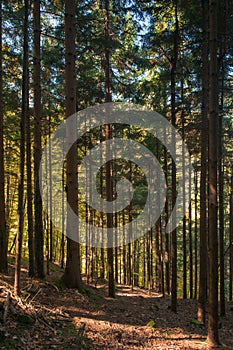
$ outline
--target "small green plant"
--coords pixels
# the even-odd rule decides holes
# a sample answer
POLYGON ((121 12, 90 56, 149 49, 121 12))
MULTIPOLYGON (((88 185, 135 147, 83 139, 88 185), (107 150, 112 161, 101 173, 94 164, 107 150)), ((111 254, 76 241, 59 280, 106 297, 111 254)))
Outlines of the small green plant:
POLYGON ((147 324, 148 328, 149 327, 155 328, 155 321, 154 320, 150 320, 147 324))
POLYGON ((205 325, 204 324, 195 319, 193 319, 192 318, 191 323, 200 328, 201 328, 205 325))

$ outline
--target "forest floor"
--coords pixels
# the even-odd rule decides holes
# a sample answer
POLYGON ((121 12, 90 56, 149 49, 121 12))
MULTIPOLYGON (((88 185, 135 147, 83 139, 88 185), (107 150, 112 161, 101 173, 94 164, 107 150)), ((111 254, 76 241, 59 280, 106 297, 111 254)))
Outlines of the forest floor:
MULTIPOLYGON (((84 295, 75 290, 69 290, 61 287, 59 282, 63 271, 55 265, 51 265, 51 274, 42 281, 28 278, 26 268, 22 270, 22 292, 21 297, 16 297, 13 292, 13 264, 9 276, 0 275, 0 349, 20 350, 73 349, 93 350, 97 349, 112 350, 120 350, 187 349, 209 349, 206 340, 207 328, 196 321, 197 304, 195 300, 178 300, 178 310, 175 315, 170 309, 170 297, 163 298, 155 293, 135 287, 133 292, 129 286, 117 285, 116 290, 116 299, 107 297, 107 285, 103 283, 86 287, 84 295)), ((227 310, 226 317, 220 319, 219 331, 223 349, 233 349, 233 303, 227 303, 227 310)))

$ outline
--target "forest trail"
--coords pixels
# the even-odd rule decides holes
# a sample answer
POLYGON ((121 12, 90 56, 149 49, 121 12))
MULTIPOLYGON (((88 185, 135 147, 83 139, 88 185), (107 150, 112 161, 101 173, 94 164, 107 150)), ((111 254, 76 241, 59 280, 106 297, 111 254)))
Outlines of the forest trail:
MULTIPOLYGON (((195 322, 197 305, 195 300, 178 300, 178 311, 176 315, 170 311, 170 301, 169 297, 163 298, 154 292, 150 293, 146 290, 135 287, 133 291, 130 286, 116 285, 116 299, 107 297, 107 286, 103 283, 91 286, 85 287, 85 293, 81 294, 76 290, 69 290, 60 287, 59 282, 62 272, 56 265, 52 265, 50 275, 43 281, 29 279, 25 270, 22 277, 22 288, 23 292, 21 298, 16 298, 13 294, 13 268, 9 277, 0 275, 0 349, 20 350, 73 349, 93 350, 97 349, 112 350, 195 349, 209 349, 206 342, 207 328, 195 322), (3 323, 4 312, 8 291, 11 295, 10 306, 6 316, 6 324, 3 323)), ((227 303, 227 316, 220 323, 220 337, 225 349, 233 349, 233 303, 227 303)))

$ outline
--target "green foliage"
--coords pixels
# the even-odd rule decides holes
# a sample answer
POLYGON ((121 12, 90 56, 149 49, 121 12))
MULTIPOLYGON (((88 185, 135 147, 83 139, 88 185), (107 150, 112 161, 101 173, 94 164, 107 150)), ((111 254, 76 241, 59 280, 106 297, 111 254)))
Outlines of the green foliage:
POLYGON ((82 291, 83 294, 87 296, 88 296, 88 298, 94 301, 98 301, 98 300, 102 299, 102 296, 96 293, 90 288, 89 287, 84 285, 82 291))
POLYGON ((150 320, 147 324, 148 328, 149 327, 155 328, 155 321, 154 320, 150 320))
MULTIPOLYGON (((170 119, 170 95, 171 63, 173 52, 174 26, 174 5, 172 1, 164 0, 158 2, 150 1, 110 1, 109 37, 106 37, 104 30, 104 10, 102 1, 83 1, 78 1, 76 17, 77 26, 76 49, 77 111, 105 101, 105 63, 104 52, 106 48, 110 49, 111 85, 114 101, 129 101, 138 103, 158 112, 170 119)), ((3 2, 3 97, 6 200, 7 222, 7 234, 9 238, 9 245, 15 253, 13 243, 17 229, 17 191, 18 181, 22 71, 23 27, 24 5, 22 1, 3 2)), ((177 64, 176 99, 176 109, 177 129, 184 132, 185 139, 200 177, 200 132, 201 98, 201 49, 202 41, 201 2, 187 1, 178 1, 179 41, 179 50, 177 64), (182 126, 182 115, 186 120, 182 126)), ((65 116, 65 93, 64 74, 65 68, 64 35, 64 9, 62 0, 41 2, 41 18, 42 28, 41 32, 42 100, 43 109, 42 114, 43 147, 48 137, 65 116)), ((232 35, 232 19, 228 14, 227 25, 229 32, 225 39, 227 52, 223 60, 224 72, 223 124, 224 136, 223 150, 224 160, 224 177, 225 245, 229 247, 229 221, 230 217, 229 196, 231 189, 229 183, 232 161, 233 112, 232 87, 232 46, 230 42, 232 35)), ((121 159, 115 162, 114 189, 121 176, 131 179, 134 189, 133 208, 132 215, 135 219, 143 209, 147 191, 147 182, 145 177, 136 165, 121 159)), ((115 137, 129 137, 153 150, 163 167, 164 163, 164 148, 157 140, 141 130, 124 125, 122 129, 116 125, 115 137)), ((146 237, 142 237, 138 243, 135 262, 138 266, 138 270, 132 273, 141 285, 147 284, 147 280, 143 278, 146 255, 146 237)), ((33 150, 33 86, 32 75, 33 41, 32 13, 30 11, 29 26, 29 57, 31 134, 33 150)), ((78 154, 79 162, 83 158, 87 150, 95 146, 103 134, 103 130, 98 129, 80 139, 78 154)), ((182 284, 182 231, 178 227, 178 296, 181 296, 182 284)), ((57 262, 61 259, 59 247, 61 243, 61 233, 53 230, 54 239, 53 246, 57 262)), ((168 169, 167 176, 169 213, 172 209, 171 198, 171 158, 168 153, 168 169)), ((24 255, 28 256, 27 233, 27 221, 25 216, 25 232, 23 246, 24 255)), ((80 216, 85 219, 86 205, 79 196, 80 216)), ((56 280, 54 288, 61 288, 62 280, 56 280)), ((96 224, 100 222, 100 213, 95 213, 96 224)), ((163 212, 161 227, 164 231, 165 217, 163 212)), ((127 208, 124 213, 126 222, 129 218, 127 208)), ((97 188, 100 184, 100 174, 97 174, 97 188)), ((49 220, 44 216, 45 225, 49 226, 49 220)), ((52 207, 52 214, 56 216, 56 208, 52 207)), ((229 13, 232 13, 232 4, 229 4, 229 13)), ((199 221, 197 222, 197 232, 199 238, 199 221)), ((100 261, 98 249, 95 258, 100 261)), ((25 200, 25 214, 27 209, 27 204, 25 200)), ((10 258, 10 265, 15 262, 10 258)), ((153 238, 156 233, 153 227, 153 238)), ((81 257, 85 255, 84 248, 81 257)), ((50 266, 52 272, 57 272, 50 266)), ((53 196, 57 195, 55 190, 53 196)))
POLYGON ((205 325, 204 324, 195 319, 193 319, 192 318, 191 323, 200 328, 201 328, 205 325))

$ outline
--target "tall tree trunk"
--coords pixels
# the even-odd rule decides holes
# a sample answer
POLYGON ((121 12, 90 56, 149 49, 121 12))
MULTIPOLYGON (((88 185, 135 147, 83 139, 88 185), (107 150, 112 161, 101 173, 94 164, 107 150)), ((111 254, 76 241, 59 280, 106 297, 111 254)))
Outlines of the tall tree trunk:
MULTIPOLYGON (((171 60, 171 120, 174 127, 176 126, 176 105, 175 107, 176 99, 176 73, 178 54, 178 37, 179 33, 178 12, 178 7, 177 0, 174 0, 175 22, 174 42, 173 47, 173 56, 171 60)), ((176 313, 177 309, 177 232, 175 227, 172 233, 172 246, 171 250, 172 262, 172 275, 171 296, 171 310, 176 313)), ((172 162, 172 207, 174 208, 176 201, 176 170, 175 159, 172 162)), ((176 144, 175 139, 175 134, 173 131, 172 136, 172 142, 174 149, 176 144)))
POLYGON ((49 188, 49 232, 49 242, 50 246, 49 251, 49 261, 52 262, 53 260, 53 209, 53 202, 52 198, 53 198, 52 179, 52 165, 51 167, 52 159, 51 138, 50 140, 51 132, 51 115, 49 115, 49 122, 48 120, 49 126, 49 150, 48 161, 49 181, 50 181, 49 188))
POLYGON ((5 204, 5 182, 4 159, 4 152, 3 131, 3 98, 2 94, 3 86, 3 80, 2 57, 2 1, 0 1, 0 272, 7 273, 7 234, 6 227, 5 204))
POLYGON ((215 346, 219 344, 218 331, 218 243, 217 220, 217 155, 218 149, 216 140, 218 136, 217 129, 218 131, 218 80, 217 47, 217 27, 218 5, 218 0, 210 0, 209 3, 210 29, 209 46, 210 44, 210 76, 209 119, 209 160, 208 164, 209 174, 209 213, 208 217, 209 233, 209 294, 208 317, 208 340, 211 346, 215 346))
MULTIPOLYGON (((163 270, 163 264, 162 260, 163 248, 162 236, 161 229, 162 222, 161 217, 160 217, 155 226, 156 236, 156 288, 158 292, 163 294, 164 296, 164 289, 163 270)), ((159 158, 159 145, 157 141, 156 146, 156 156, 158 160, 159 158)), ((160 203, 160 192, 158 192, 158 203, 160 203)), ((157 173, 158 178, 158 182, 160 182, 160 179, 157 173)), ((160 206, 159 208, 159 212, 161 210, 160 206)), ((153 253, 153 247, 152 249, 152 255, 153 253)), ((153 241, 153 236, 152 238, 152 243, 153 241)))
MULTIPOLYGON (((75 51, 76 25, 75 21, 76 5, 76 0, 65 0, 65 51, 66 67, 65 71, 66 89, 66 119, 67 119, 76 112, 76 80, 75 57, 76 59, 75 51)), ((67 287, 82 290, 82 284, 80 264, 80 244, 67 237, 67 258, 65 272, 63 278, 64 283, 67 287)), ((72 146, 67 156, 66 178, 67 188, 67 200, 71 207, 77 209, 77 200, 78 196, 77 181, 77 143, 72 146)), ((66 135, 68 141, 74 139, 71 137, 74 132, 76 136, 77 125, 67 123, 66 135)), ((77 227, 70 228, 71 219, 68 211, 67 218, 67 223, 68 229, 77 230, 77 227)))
POLYGON ((34 42, 34 54, 33 71, 34 93, 34 203, 35 235, 35 253, 36 271, 39 278, 44 278, 44 239, 43 228, 42 205, 42 201, 40 193, 39 173, 39 169, 42 151, 41 150, 41 121, 42 117, 41 94, 41 80, 40 43, 41 20, 40 17, 40 0, 34 0, 33 16, 33 20, 34 42))
MULTIPOLYGON (((109 296, 111 297, 115 297, 115 292, 114 269, 114 251, 112 246, 111 248, 111 241, 109 241, 109 246, 107 249, 108 266, 109 296)), ((108 46, 105 49, 105 102, 111 102, 112 98, 111 93, 110 66, 110 50, 108 46)), ((107 162, 106 167, 106 187, 107 201, 112 201, 113 194, 112 181, 112 166, 111 162, 107 162)), ((106 40, 106 43, 109 37, 109 0, 105 0, 104 5, 104 32, 106 40)), ((110 140, 112 138, 111 127, 106 120, 106 140, 110 140)), ((109 228, 113 227, 113 213, 107 213, 107 227, 109 228)))
POLYGON ((207 210, 206 195, 207 187, 206 183, 207 177, 207 168, 206 164, 207 160, 207 147, 208 141, 207 137, 208 133, 208 83, 209 79, 208 68, 208 2, 204 0, 202 2, 202 21, 203 25, 202 40, 202 94, 201 137, 201 166, 200 189, 200 258, 199 281, 198 308, 197 317, 199 322, 205 324, 206 297, 207 299, 207 253, 207 221, 206 214, 207 210))
MULTIPOLYGON (((165 259, 164 257, 165 263, 165 292, 168 296, 170 293, 170 246, 170 241, 169 237, 170 237, 168 232, 165 232, 165 259)), ((168 184, 168 175, 167 156, 167 150, 165 146, 164 149, 164 171, 166 183, 167 186, 168 184)), ((164 224, 166 228, 168 221, 168 198, 165 202, 164 215, 164 224)), ((164 130, 165 136, 166 134, 166 130, 164 130)))
POLYGON ((20 126, 20 168, 19 172, 18 195, 18 224, 16 242, 16 250, 15 273, 14 290, 16 295, 20 295, 20 282, 21 262, 22 248, 24 225, 24 180, 25 150, 25 124, 28 112, 28 17, 29 7, 28 0, 24 0, 24 32, 23 55, 23 66, 22 89, 22 106, 20 126))
MULTIPOLYGON (((223 141, 222 118, 222 114, 219 117, 219 129, 218 142, 219 140, 218 149, 218 186, 219 194, 218 192, 219 198, 219 252, 220 274, 220 315, 225 317, 225 270, 224 265, 225 267, 224 260, 224 204, 224 178, 223 161, 222 156, 223 158, 223 150, 222 152, 223 145, 223 141)), ((223 90, 222 90, 222 98, 221 109, 223 112, 223 90)), ((223 84, 222 85, 222 89, 223 89, 223 84)))
POLYGON ((232 167, 231 171, 230 190, 230 228, 229 237, 230 245, 229 256, 230 254, 229 262, 230 266, 229 273, 229 300, 232 301, 233 299, 233 164, 232 167))
MULTIPOLYGON (((101 254, 100 271, 100 278, 103 279, 105 278, 105 250, 104 248, 100 248, 101 250, 101 254)), ((104 215, 103 211, 101 209, 100 218, 100 225, 102 228, 102 239, 104 239, 103 236, 104 235, 103 233, 104 215)), ((101 171, 100 174, 100 192, 102 195, 103 191, 103 171, 101 171)), ((101 155, 101 164, 102 162, 102 153, 101 155)))
MULTIPOLYGON (((183 299, 187 299, 187 250, 186 229, 186 215, 184 215, 183 220, 183 299)), ((183 84, 184 86, 183 79, 182 78, 181 85, 181 97, 182 109, 181 113, 182 129, 182 138, 184 141, 185 135, 185 131, 184 129, 185 125, 184 104, 184 89, 183 84)), ((182 148, 182 165, 183 177, 184 181, 182 190, 183 192, 183 211, 185 214, 185 205, 186 201, 185 194, 185 157, 184 148, 185 146, 183 141, 182 148)))
MULTIPOLYGON (((116 245, 115 250, 115 280, 117 284, 119 282, 118 267, 118 248, 116 245)), ((115 221, 114 219, 115 223, 115 227, 117 227, 118 223, 118 217, 117 212, 115 212, 114 217, 115 221)), ((116 238, 117 240, 117 237, 116 238)))
MULTIPOLYGON (((29 276, 32 277, 35 275, 35 265, 34 232, 33 211, 32 188, 32 165, 31 142, 31 130, 30 115, 29 111, 28 111, 26 119, 26 161, 27 183, 27 210, 28 232, 28 240, 29 262, 29 276)), ((29 101, 29 95, 26 100, 29 101)), ((28 88, 29 86, 29 80, 28 82, 28 88)), ((29 91, 26 92, 29 93, 29 91)))
MULTIPOLYGON (((28 246, 29 262, 29 266, 28 273, 31 278, 35 275, 35 250, 34 231, 33 208, 33 195, 32 172, 32 158, 31 127, 31 115, 29 109, 29 81, 30 83, 29 74, 29 51, 28 42, 25 49, 27 48, 25 54, 27 62, 27 73, 26 92, 27 96, 26 97, 26 103, 27 103, 26 107, 27 109, 25 125, 26 131, 25 129, 26 135, 26 162, 27 184, 26 182, 27 190, 27 211, 28 233, 28 246)), ((27 29, 25 24, 25 29, 27 32, 25 36, 27 35, 27 41, 28 41, 28 22, 27 24, 27 29)), ((28 11, 30 11, 30 4, 28 3, 29 8, 28 11)), ((26 1, 25 4, 26 7, 26 1)))
POLYGON ((195 176, 194 180, 195 186, 195 216, 194 223, 195 221, 194 236, 194 261, 195 259, 194 268, 194 299, 197 299, 197 293, 198 287, 197 289, 198 283, 198 174, 196 170, 195 172, 195 176))
MULTIPOLYGON (((62 228, 61 245, 61 268, 64 268, 65 252, 65 236, 64 232, 65 230, 65 210, 64 208, 65 204, 65 200, 64 189, 62 192, 62 228)), ((62 176, 63 190, 64 188, 64 181, 65 173, 64 168, 63 166, 62 172, 62 176)))
POLYGON ((218 148, 218 168, 219 208, 219 248, 220 270, 220 315, 224 317, 226 313, 225 308, 225 273, 224 250, 225 250, 224 243, 224 170, 223 151, 224 137, 223 128, 224 102, 224 84, 225 70, 224 61, 226 46, 226 21, 227 23, 226 16, 227 11, 226 6, 226 0, 222 0, 224 1, 219 2, 219 13, 221 14, 221 18, 219 21, 219 36, 220 46, 219 65, 220 77, 221 81, 220 108, 219 120, 218 141, 219 141, 218 148))
MULTIPOLYGON (((189 196, 190 194, 189 203, 190 201, 189 210, 189 287, 190 299, 194 298, 193 297, 193 251, 192 232, 192 211, 191 192, 191 180, 192 182, 191 175, 191 171, 189 174, 189 196)), ((191 167, 191 164, 190 165, 191 167)))

